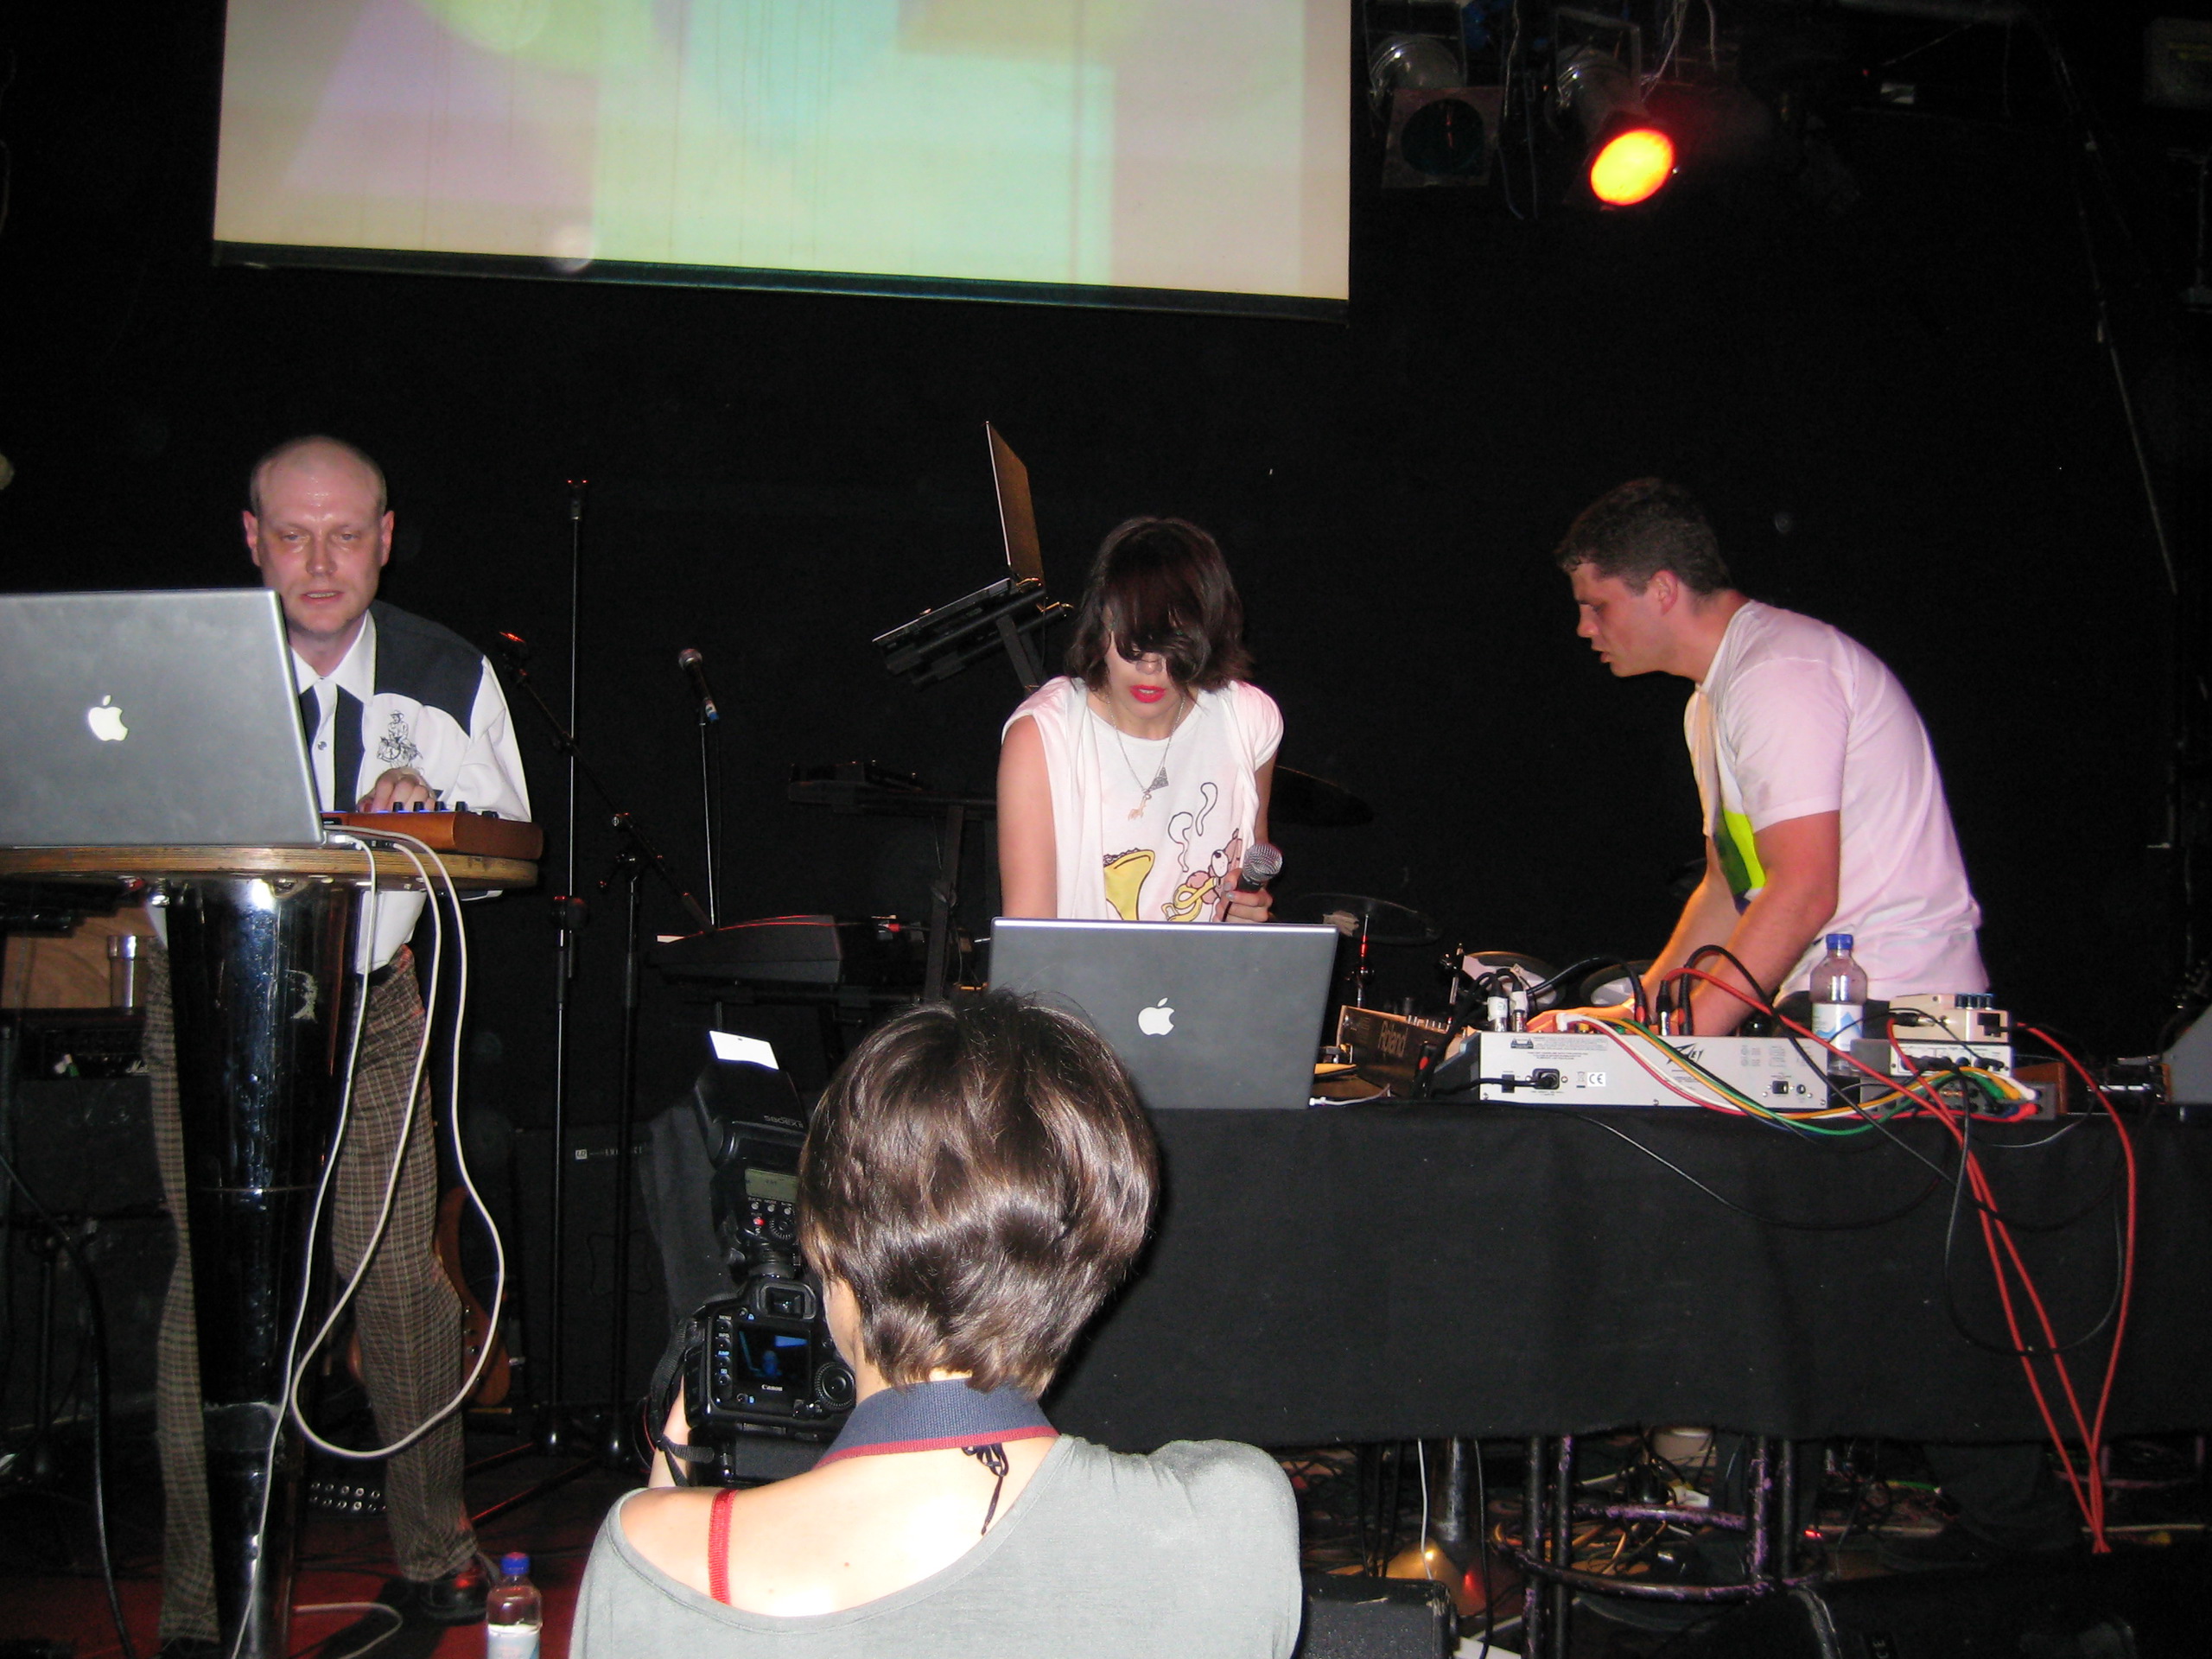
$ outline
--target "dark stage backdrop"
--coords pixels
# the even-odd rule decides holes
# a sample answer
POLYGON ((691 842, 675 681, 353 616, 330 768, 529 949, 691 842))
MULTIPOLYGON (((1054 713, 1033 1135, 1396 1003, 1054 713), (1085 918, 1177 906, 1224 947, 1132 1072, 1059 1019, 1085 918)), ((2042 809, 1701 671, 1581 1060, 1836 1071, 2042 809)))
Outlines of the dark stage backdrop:
MULTIPOLYGON (((16 200, 0 247, 10 326, 0 442, 19 474, 0 499, 0 581, 19 588, 220 584, 249 577, 237 520, 246 465, 268 443, 314 429, 352 437, 389 469, 401 529, 385 594, 482 642, 503 628, 536 642, 548 690, 562 693, 569 476, 587 474, 581 735, 590 762, 699 882, 692 726, 675 653, 702 649, 727 710, 728 915, 921 909, 928 831, 810 812, 782 798, 790 766, 868 757, 950 788, 987 790, 1014 680, 996 663, 923 692, 884 673, 869 636, 990 578, 998 556, 981 424, 993 420, 1029 463, 1053 588, 1071 599, 1102 532, 1135 512, 1185 513, 1222 537, 1247 600, 1259 679, 1284 708, 1284 762, 1338 779, 1374 804, 1371 829, 1283 831, 1287 891, 1350 888, 1427 910, 1453 938, 1554 957, 1658 948, 1700 842, 1673 679, 1614 683, 1584 645, 1548 550, 1580 505, 1623 478, 1663 472, 1699 492, 1748 591, 1837 622, 1891 664, 1922 707, 1946 771, 2002 1000, 2110 1053, 2151 1044, 2174 972, 2161 821, 2168 611, 2110 376, 2098 346, 2062 143, 1903 114, 1857 118, 1836 134, 1860 196, 1840 214, 1751 188, 1640 218, 1512 217, 1460 193, 1360 194, 1349 325, 560 283, 210 268, 206 241, 219 28, 208 6, 124 8, 132 25, 46 22, 26 42, 7 108, 16 200)), ((542 1125, 550 1083, 550 934, 540 898, 517 895, 477 910, 476 1024, 499 1039, 480 1072, 519 1125, 542 1125)), ((620 915, 600 904, 578 994, 578 1119, 613 1116, 620 915)), ((543 736, 518 709, 539 817, 558 817, 560 772, 543 736)), ((1433 951, 1389 962, 1387 989, 1430 989, 1433 951)), ((645 1110, 693 1064, 653 1046, 645 1110)), ((613 844, 588 799, 579 853, 594 877, 613 844)), ((676 907, 653 891, 649 924, 673 928, 676 907)))

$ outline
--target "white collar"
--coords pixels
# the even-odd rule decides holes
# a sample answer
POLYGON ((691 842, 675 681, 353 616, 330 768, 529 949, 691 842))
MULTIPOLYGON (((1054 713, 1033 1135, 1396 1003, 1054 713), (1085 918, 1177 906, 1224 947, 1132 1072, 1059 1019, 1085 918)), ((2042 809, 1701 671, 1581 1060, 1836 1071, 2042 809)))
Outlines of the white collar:
POLYGON ((304 689, 327 683, 350 694, 365 705, 374 693, 377 647, 375 623, 372 612, 364 612, 359 630, 344 658, 328 676, 319 676, 295 648, 292 652, 296 684, 304 689))

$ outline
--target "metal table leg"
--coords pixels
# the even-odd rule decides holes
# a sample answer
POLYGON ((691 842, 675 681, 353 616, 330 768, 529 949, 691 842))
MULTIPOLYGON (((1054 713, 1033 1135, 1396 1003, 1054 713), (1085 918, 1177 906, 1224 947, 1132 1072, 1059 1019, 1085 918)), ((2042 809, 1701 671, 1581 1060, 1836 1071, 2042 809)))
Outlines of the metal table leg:
POLYGON ((302 1294, 312 1201, 329 1148, 350 1022, 351 976, 344 971, 358 893, 352 885, 321 877, 196 877, 172 883, 168 928, 180 1109, 186 1166, 215 1589, 225 1650, 237 1659, 282 1659, 287 1649, 300 1448, 283 1421, 289 1348, 302 1294))

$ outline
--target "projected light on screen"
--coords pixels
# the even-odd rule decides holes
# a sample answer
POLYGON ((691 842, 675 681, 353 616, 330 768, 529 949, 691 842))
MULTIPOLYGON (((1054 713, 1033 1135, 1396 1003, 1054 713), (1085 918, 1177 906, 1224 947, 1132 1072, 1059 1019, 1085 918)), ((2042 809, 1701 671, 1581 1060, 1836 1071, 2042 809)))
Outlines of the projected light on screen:
POLYGON ((1326 0, 230 0, 214 235, 226 258, 1014 297, 1325 314, 1340 309, 1346 290, 1349 34, 1342 5, 1326 0))

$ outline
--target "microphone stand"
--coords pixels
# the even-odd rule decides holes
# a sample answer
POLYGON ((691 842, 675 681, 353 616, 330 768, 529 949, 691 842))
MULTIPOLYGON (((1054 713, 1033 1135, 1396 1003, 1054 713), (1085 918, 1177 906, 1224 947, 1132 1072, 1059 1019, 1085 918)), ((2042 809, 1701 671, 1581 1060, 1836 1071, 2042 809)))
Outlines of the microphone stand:
POLYGON ((707 910, 709 927, 720 927, 721 916, 719 879, 721 861, 719 812, 720 795, 720 747, 714 740, 719 717, 709 714, 708 702, 698 700, 697 728, 702 799, 702 815, 706 875, 707 910))
POLYGON ((664 858, 626 811, 615 811, 611 823, 620 838, 599 887, 604 893, 619 880, 626 888, 626 934, 618 1097, 613 1310, 608 1397, 612 1402, 600 1451, 610 1465, 622 1467, 627 1453, 628 1416, 625 1409, 631 1272, 631 1232, 634 1152, 637 1036, 639 1015, 639 988, 643 949, 640 899, 641 879, 648 868, 658 874, 702 926, 708 919, 690 893, 679 887, 664 858))
MULTIPOLYGON (((587 905, 575 895, 577 782, 580 778, 599 798, 638 864, 630 881, 628 961, 626 966, 623 1071, 618 1165, 616 1283, 618 1336, 626 1337, 627 1236, 634 1109, 635 986, 639 950, 637 878, 650 867, 700 926, 710 925, 707 913, 581 755, 577 737, 581 538, 585 480, 570 480, 570 614, 567 719, 556 713, 538 689, 527 666, 528 646, 512 636, 502 636, 496 648, 524 702, 537 712, 566 766, 564 891, 552 899, 556 940, 556 1031, 550 1199, 550 1316, 546 1321, 546 1392, 539 1405, 536 1448, 550 1456, 564 1452, 563 1351, 565 1334, 566 1147, 572 1029, 570 1007, 580 955, 577 933, 588 919, 587 905)), ((478 1518, 504 1512, 590 1465, 583 1464, 503 1503, 478 1518)), ((615 1391, 609 1416, 620 1433, 624 1417, 619 1384, 621 1348, 618 1342, 615 1391)), ((619 869, 601 884, 603 890, 620 874, 619 869)))
POLYGON ((588 478, 568 480, 569 524, 567 719, 558 722, 518 662, 513 665, 517 679, 553 730, 557 751, 564 759, 564 875, 563 889, 552 900, 556 954, 555 1070, 551 1133, 550 1293, 547 1389, 540 1407, 540 1449, 554 1456, 563 1451, 563 1343, 566 1306, 564 1261, 567 1109, 571 1054, 570 1003, 580 963, 579 931, 588 919, 587 907, 576 894, 577 791, 580 761, 575 736, 579 710, 582 530, 588 478))

